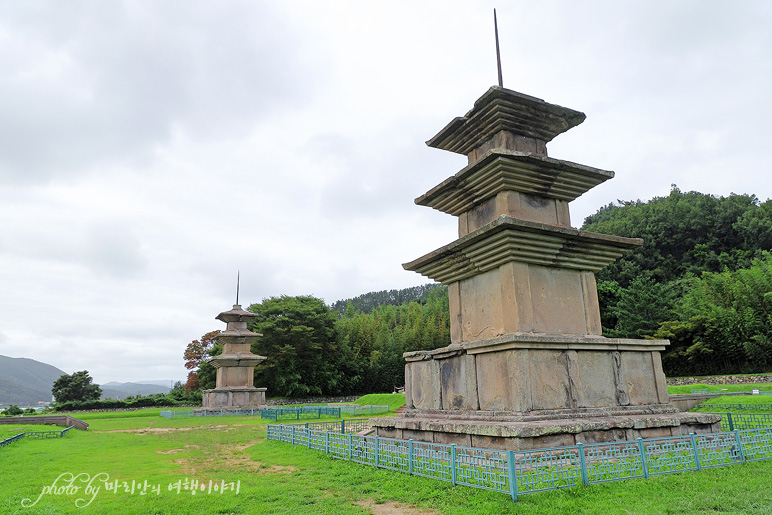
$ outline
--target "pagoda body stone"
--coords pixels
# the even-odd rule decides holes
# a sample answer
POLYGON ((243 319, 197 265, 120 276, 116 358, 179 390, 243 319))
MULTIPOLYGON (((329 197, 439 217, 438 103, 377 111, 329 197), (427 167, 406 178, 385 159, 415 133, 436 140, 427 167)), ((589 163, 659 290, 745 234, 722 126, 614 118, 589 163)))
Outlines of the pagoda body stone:
POLYGON ((254 368, 267 358, 251 353, 251 344, 263 335, 247 330, 247 322, 258 315, 242 310, 241 305, 234 305, 232 309, 219 314, 216 318, 228 324, 226 330, 219 333, 215 338, 223 347, 223 352, 209 361, 217 369, 216 388, 203 391, 202 409, 256 409, 265 406, 265 398, 266 388, 254 388, 254 368))
POLYGON ((458 240, 402 266, 449 286, 451 345, 440 349, 405 353, 406 409, 399 418, 375 420, 377 434, 381 436, 513 450, 703 432, 719 431, 717 415, 681 413, 670 403, 660 356, 669 341, 603 338, 594 273, 644 242, 640 240, 586 232, 571 228, 568 203, 595 186, 615 176, 611 172, 548 157, 546 144, 559 134, 583 122, 585 114, 496 86, 487 91, 465 116, 456 118, 426 144, 430 146, 467 155, 469 165, 417 199, 417 203, 458 217, 458 240))

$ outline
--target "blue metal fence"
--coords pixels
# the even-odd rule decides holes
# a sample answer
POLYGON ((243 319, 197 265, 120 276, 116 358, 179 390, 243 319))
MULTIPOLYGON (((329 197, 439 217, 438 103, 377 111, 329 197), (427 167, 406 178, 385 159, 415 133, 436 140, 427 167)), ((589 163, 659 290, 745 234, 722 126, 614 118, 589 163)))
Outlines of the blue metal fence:
POLYGON ((23 438, 39 439, 56 438, 64 437, 65 434, 75 426, 70 426, 62 430, 22 432, 4 440, 0 441, 0 448, 20 440, 23 438))
POLYGON ((260 413, 261 418, 265 419, 269 419, 277 421, 281 419, 285 420, 289 420, 293 419, 297 420, 301 419, 320 418, 323 416, 341 417, 341 407, 319 406, 304 406, 302 407, 283 407, 262 409, 260 413))
POLYGON ((518 495, 567 487, 651 476, 772 458, 772 428, 767 428, 709 434, 643 439, 521 451, 506 451, 357 435, 307 428, 301 425, 267 424, 268 439, 280 441, 315 449, 337 458, 463 485, 506 493, 516 500, 518 495))
POLYGON ((772 414, 752 413, 718 413, 721 417, 721 429, 725 431, 744 430, 768 427, 772 427, 772 414))
POLYGON ((24 433, 20 433, 8 438, 1 441, 0 442, 0 447, 3 447, 15 442, 23 438, 24 437, 24 433))
POLYGON ((368 430, 372 427, 370 423, 370 419, 347 419, 349 420, 344 420, 328 422, 307 423, 295 424, 282 424, 286 427, 301 427, 318 431, 336 431, 343 434, 350 433, 357 433, 368 430))
POLYGON ((718 403, 714 404, 706 403, 702 403, 697 407, 701 408, 713 410, 716 412, 741 411, 751 411, 772 412, 772 404, 759 404, 735 403, 737 404, 729 403, 718 403))
POLYGON ((350 415, 370 415, 383 413, 387 413, 389 410, 389 405, 371 405, 367 406, 349 405, 344 406, 340 406, 341 414, 350 415))

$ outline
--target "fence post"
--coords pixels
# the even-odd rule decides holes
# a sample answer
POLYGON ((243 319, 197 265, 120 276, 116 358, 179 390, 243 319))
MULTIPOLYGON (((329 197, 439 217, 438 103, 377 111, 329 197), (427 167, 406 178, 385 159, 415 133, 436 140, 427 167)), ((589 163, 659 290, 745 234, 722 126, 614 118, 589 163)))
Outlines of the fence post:
POLYGON ((690 438, 692 445, 694 454, 695 462, 696 467, 698 471, 701 470, 701 463, 699 458, 697 445, 696 441, 696 437, 694 433, 690 433, 690 438))
POLYGON ((345 420, 341 420, 341 433, 344 434, 345 434, 345 420))
POLYGON ((586 465, 585 455, 582 443, 577 443, 577 448, 579 456, 581 473, 582 483, 587 486, 589 483, 588 475, 586 465))
POLYGON ((516 473, 515 455, 514 451, 509 450, 507 453, 507 461, 509 484, 510 495, 513 502, 517 502, 517 497, 518 493, 516 473))
POLYGON ((413 473, 414 466, 413 462, 414 448, 414 443, 413 439, 409 439, 408 446, 408 472, 411 476, 413 473))
POLYGON ((379 442, 379 438, 377 435, 374 437, 375 441, 375 467, 378 468, 379 466, 379 457, 380 449, 379 442))
POLYGON ((295 426, 292 426, 291 439, 292 446, 295 446, 295 426))
POLYGON ((451 481, 454 486, 457 484, 456 455, 456 445, 451 443, 451 481))
POLYGON ((352 460, 353 444, 353 436, 350 432, 348 435, 348 460, 350 461, 352 460))
POLYGON ((727 413, 727 418, 729 425, 729 431, 734 431, 734 426, 732 418, 731 413, 727 413))
POLYGON ((737 445, 738 451, 740 458, 741 462, 745 462, 746 461, 739 433, 739 431, 735 430, 733 431, 737 445))
POLYGON ((637 438, 639 448, 639 452, 641 459, 642 472, 645 479, 649 477, 647 464, 646 459, 646 455, 645 446, 641 437, 637 438))
POLYGON ((307 448, 310 449, 311 447, 311 439, 312 441, 311 435, 311 431, 312 430, 308 429, 308 425, 306 422, 306 430, 307 448))
POLYGON ((330 434, 328 430, 325 434, 326 436, 325 447, 325 451, 328 455, 330 452, 330 434))

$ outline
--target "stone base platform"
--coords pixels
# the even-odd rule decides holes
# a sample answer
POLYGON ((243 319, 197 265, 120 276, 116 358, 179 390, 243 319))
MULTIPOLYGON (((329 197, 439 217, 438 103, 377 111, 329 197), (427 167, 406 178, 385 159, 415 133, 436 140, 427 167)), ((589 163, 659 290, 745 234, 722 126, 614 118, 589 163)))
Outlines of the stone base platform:
POLYGON ((266 394, 267 388, 243 387, 222 387, 203 391, 202 405, 202 409, 218 410, 223 409, 256 409, 266 406, 266 394))
POLYGON ((579 443, 598 443, 660 437, 679 436, 691 433, 711 433, 720 431, 720 416, 713 414, 676 412, 672 405, 655 405, 641 409, 615 410, 568 410, 546 414, 532 414, 506 412, 407 410, 398 418, 382 418, 371 421, 378 436, 489 449, 524 450, 552 447, 570 446, 579 443))

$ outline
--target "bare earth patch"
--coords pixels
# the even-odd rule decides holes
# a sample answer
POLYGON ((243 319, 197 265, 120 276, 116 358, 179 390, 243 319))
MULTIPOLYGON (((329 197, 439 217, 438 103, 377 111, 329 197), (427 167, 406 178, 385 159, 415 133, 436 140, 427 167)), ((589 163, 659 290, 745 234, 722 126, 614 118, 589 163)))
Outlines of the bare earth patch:
POLYGON ((157 433, 164 433, 178 431, 189 431, 195 428, 189 427, 181 427, 179 428, 151 428, 129 429, 119 430, 97 431, 90 431, 96 433, 134 433, 138 434, 157 433))
POLYGON ((201 448, 199 447, 201 446, 192 444, 190 445, 186 445, 185 444, 183 448, 178 448, 172 449, 165 451, 156 451, 157 453, 162 454, 173 454, 181 452, 186 452, 190 449, 195 448, 201 448))
POLYGON ((226 425, 217 425, 213 426, 185 427, 173 428, 169 427, 163 428, 147 428, 129 429, 119 430, 97 431, 90 431, 94 433, 134 433, 138 434, 157 433, 164 433, 178 431, 189 431, 195 429, 220 430, 227 431, 234 429, 226 425))
MULTIPOLYGON (((198 474, 205 470, 226 468, 260 474, 289 474, 299 470, 295 467, 275 465, 270 466, 264 463, 252 460, 242 452, 260 441, 255 441, 238 445, 215 445, 211 450, 211 457, 197 460, 185 459, 174 460, 174 463, 181 466, 184 474, 198 474)), ((169 451, 159 451, 163 453, 173 453, 169 451)), ((172 450, 178 452, 183 450, 172 450)))
POLYGON ((379 504, 374 502, 373 500, 365 500, 355 503, 362 507, 369 510, 374 515, 435 515, 434 511, 420 510, 414 507, 404 506, 392 501, 388 501, 379 504))

